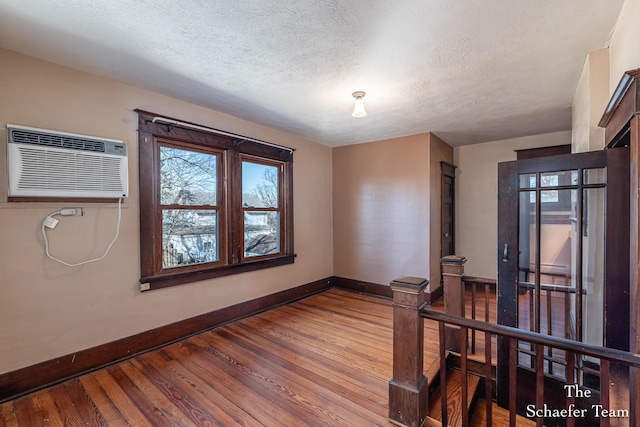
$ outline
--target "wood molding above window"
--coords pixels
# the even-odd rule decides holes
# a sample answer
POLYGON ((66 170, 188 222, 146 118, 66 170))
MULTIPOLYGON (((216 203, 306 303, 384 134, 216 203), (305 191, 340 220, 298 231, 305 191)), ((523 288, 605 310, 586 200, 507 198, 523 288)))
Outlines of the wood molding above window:
POLYGON ((154 120, 158 115, 136 109, 139 116, 139 170, 141 283, 149 283, 149 290, 292 263, 295 257, 293 247, 293 150, 278 146, 265 144, 233 134, 219 134, 202 126, 165 117, 169 123, 154 120))

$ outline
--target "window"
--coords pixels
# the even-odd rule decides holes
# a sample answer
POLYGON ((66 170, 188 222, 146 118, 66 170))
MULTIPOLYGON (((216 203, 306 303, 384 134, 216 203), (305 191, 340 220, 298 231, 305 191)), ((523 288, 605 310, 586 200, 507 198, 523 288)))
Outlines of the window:
POLYGON ((275 266, 292 263, 295 256, 293 250, 292 150, 282 147, 262 144, 233 135, 221 135, 202 127, 169 119, 166 124, 161 121, 154 122, 155 114, 139 111, 140 228, 141 240, 141 283, 149 283, 151 289, 164 287, 275 266))
POLYGON ((223 181, 219 177, 222 153, 216 150, 196 150, 188 146, 173 143, 159 139, 157 142, 160 155, 159 166, 160 206, 162 230, 162 268, 166 269, 195 264, 216 263, 220 262, 219 235, 220 224, 224 224, 224 205, 220 196, 224 191, 217 186, 223 181))
POLYGON ((263 163, 256 159, 247 158, 242 155, 242 200, 243 222, 243 255, 245 259, 249 258, 275 254, 279 253, 281 248, 280 241, 281 234, 280 227, 281 222, 280 185, 280 173, 281 165, 273 163, 263 163))

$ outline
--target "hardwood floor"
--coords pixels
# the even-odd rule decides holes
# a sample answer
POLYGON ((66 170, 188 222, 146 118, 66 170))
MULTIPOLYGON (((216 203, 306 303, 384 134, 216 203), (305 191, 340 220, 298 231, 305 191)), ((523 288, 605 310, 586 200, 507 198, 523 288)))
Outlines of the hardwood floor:
MULTIPOLYGON (((179 342, 0 405, 0 426, 155 426, 377 426, 388 426, 388 382, 392 375, 392 308, 389 300, 337 289, 332 289, 291 304, 273 309, 194 336, 179 342)), ((425 321, 425 366, 429 366, 437 356, 437 325, 425 321)))

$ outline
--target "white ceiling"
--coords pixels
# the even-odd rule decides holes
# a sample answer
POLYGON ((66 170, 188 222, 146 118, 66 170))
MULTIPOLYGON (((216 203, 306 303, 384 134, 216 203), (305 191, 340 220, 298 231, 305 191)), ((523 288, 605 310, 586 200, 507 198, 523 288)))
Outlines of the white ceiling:
POLYGON ((232 0, 0 0, 0 46, 212 108, 245 119, 294 133, 333 147, 432 131, 453 146, 571 129, 571 101, 588 51, 607 47, 624 0, 232 0), (369 116, 359 119, 351 117, 354 90, 366 90, 365 105, 369 116))

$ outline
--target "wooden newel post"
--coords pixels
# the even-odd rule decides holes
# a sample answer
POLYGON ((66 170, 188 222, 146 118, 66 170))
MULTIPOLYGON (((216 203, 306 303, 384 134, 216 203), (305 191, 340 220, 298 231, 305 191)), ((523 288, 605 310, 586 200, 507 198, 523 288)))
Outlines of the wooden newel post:
POLYGON ((424 422, 428 413, 428 394, 427 380, 423 373, 424 335, 423 319, 420 315, 420 310, 425 306, 425 299, 424 292, 429 282, 425 278, 409 277, 403 276, 391 282, 391 288, 393 292, 393 308, 394 312, 393 329, 393 377, 389 383, 389 420, 395 424, 403 426, 420 427, 424 422))
MULTIPOLYGON (((464 265, 466 262, 466 258, 461 256, 451 255, 441 258, 441 263, 443 279, 443 290, 446 314, 448 314, 465 317, 465 300, 464 283, 462 279, 464 275, 464 265)), ((445 331, 446 349, 451 351, 460 352, 460 328, 446 325, 445 331)))

